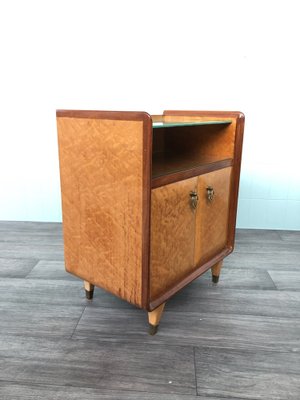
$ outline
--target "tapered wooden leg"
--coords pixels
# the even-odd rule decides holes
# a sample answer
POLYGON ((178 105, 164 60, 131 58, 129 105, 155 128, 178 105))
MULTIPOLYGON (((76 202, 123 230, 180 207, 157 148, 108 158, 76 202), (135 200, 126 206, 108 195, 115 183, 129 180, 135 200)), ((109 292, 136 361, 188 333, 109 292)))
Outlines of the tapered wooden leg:
POLYGON ((149 334, 152 335, 156 334, 159 324, 165 305, 165 303, 162 303, 161 305, 152 311, 150 312, 148 312, 149 330, 149 334))
POLYGON ((94 289, 94 285, 86 281, 84 281, 84 285, 86 296, 87 299, 89 300, 93 299, 94 289))
POLYGON ((223 261, 220 261, 211 268, 212 274, 212 282, 214 283, 218 283, 221 269, 222 267, 223 261))

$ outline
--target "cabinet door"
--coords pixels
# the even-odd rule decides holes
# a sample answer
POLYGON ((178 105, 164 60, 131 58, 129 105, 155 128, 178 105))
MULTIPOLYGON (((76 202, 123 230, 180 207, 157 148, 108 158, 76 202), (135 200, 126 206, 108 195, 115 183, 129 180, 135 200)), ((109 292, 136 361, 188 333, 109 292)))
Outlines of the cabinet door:
POLYGON ((196 191, 198 178, 193 178, 171 184, 152 190, 151 209, 151 244, 150 267, 150 298, 152 300, 164 293, 192 271, 194 267, 195 220, 196 213, 192 206, 191 197, 191 191, 196 191))
POLYGON ((212 172, 199 176, 198 181, 197 193, 199 198, 196 215, 195 246, 195 265, 198 266, 206 261, 211 257, 215 256, 227 246, 228 232, 229 200, 231 180, 231 173, 232 167, 212 172))

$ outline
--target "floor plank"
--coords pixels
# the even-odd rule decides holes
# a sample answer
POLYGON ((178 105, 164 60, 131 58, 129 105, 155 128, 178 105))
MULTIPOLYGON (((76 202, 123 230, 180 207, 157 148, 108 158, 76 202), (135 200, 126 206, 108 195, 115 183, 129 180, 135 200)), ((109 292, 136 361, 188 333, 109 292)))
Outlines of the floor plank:
POLYGON ((220 346, 230 348, 234 345, 237 349, 251 349, 281 352, 286 351, 300 351, 300 319, 264 317, 247 315, 222 314, 212 313, 168 311, 168 303, 158 332, 154 337, 149 336, 145 328, 146 322, 146 316, 143 311, 135 310, 113 310, 87 307, 84 312, 73 334, 73 339, 85 339, 105 341, 154 343, 159 344, 190 345, 194 346, 199 345, 216 347, 220 346))
POLYGON ((105 343, 89 341, 61 340, 56 340, 48 338, 28 338, 25 342, 23 338, 7 336, 0 344, 0 375, 2 380, 12 380, 14 376, 20 383, 47 384, 58 386, 91 387, 99 389, 129 390, 156 393, 167 393, 195 395, 196 391, 193 350, 191 347, 150 345, 121 343, 105 343))
POLYGON ((82 280, 78 279, 63 280, 61 279, 32 279, 28 278, 24 279, 0 279, 0 302, 10 302, 12 308, 18 306, 13 303, 18 303, 31 304, 31 308, 36 304, 60 305, 65 306, 78 306, 103 307, 123 309, 123 308, 136 309, 134 306, 99 288, 95 288, 94 299, 91 301, 86 299, 82 280))
POLYGON ((283 253, 287 255, 292 252, 293 253, 300 255, 300 246, 295 246, 295 242, 283 241, 273 241, 269 242, 261 240, 262 241, 248 241, 250 242, 245 241, 239 242, 235 248, 235 252, 240 253, 259 253, 263 254, 267 253, 275 255, 278 253, 283 253))
POLYGON ((56 386, 52 385, 17 384, 9 382, 0 382, 0 394, 4 400, 76 400, 83 400, 87 399, 92 400, 157 400, 159 397, 159 400, 225 400, 219 398, 188 395, 180 394, 161 394, 153 393, 137 391, 97 389, 85 387, 56 386))
POLYGON ((28 230, 11 230, 7 231, 0 228, 0 242, 8 243, 17 242, 20 244, 26 244, 31 243, 38 244, 42 243, 47 244, 53 244, 57 245, 62 243, 62 232, 50 231, 49 233, 47 230, 41 231, 26 229, 28 230))
MULTIPOLYGON (((246 268, 237 268, 233 269, 225 265, 222 269, 218 285, 223 288, 234 289, 276 289, 276 288, 267 270, 262 270, 246 268)), ((212 286, 211 272, 210 270, 197 279, 197 283, 199 287, 199 289, 203 287, 212 286)))
POLYGON ((300 267, 297 271, 293 271, 283 270, 285 271, 268 270, 269 273, 274 283, 279 290, 290 290, 290 291, 294 290, 299 291, 300 289, 300 267))
POLYGON ((60 244, 48 244, 48 240, 45 244, 39 242, 34 244, 35 243, 4 242, 0 242, 0 250, 1 258, 30 259, 35 259, 58 260, 64 260, 63 245, 61 241, 60 244))
POLYGON ((204 287, 198 285, 198 281, 195 281, 170 299, 167 304, 170 311, 185 312, 213 313, 220 314, 230 314, 260 316, 288 318, 300 318, 300 291, 296 292, 272 290, 245 290, 241 289, 227 290, 221 284, 204 287))
POLYGON ((20 259, 0 258, 0 277, 3 278, 23 278, 27 276, 28 274, 33 268, 37 263, 39 261, 36 259, 20 259))
POLYGON ((236 244, 238 245, 241 243, 255 243, 259 242, 268 243, 276 243, 281 242, 282 238, 280 234, 280 231, 276 230, 272 230, 252 229, 238 229, 236 235, 236 244))
POLYGON ((62 305, 58 306, 37 303, 36 305, 20 303, 14 307, 9 303, 1 300, 0 307, 0 319, 1 323, 0 328, 0 335, 19 335, 23 337, 34 336, 46 337, 50 336, 61 337, 70 337, 74 330, 85 307, 80 307, 68 306, 68 308, 62 305))
POLYGON ((280 237, 283 241, 287 241, 300 244, 300 231, 277 231, 280 237))
MULTIPOLYGON (((241 252, 243 253, 235 252, 224 259, 224 267, 243 269, 245 268, 247 269, 282 270, 288 269, 289 270, 298 270, 300 267, 300 256, 299 252, 295 250, 296 246, 292 246, 295 251, 285 252, 281 252, 280 250, 272 252, 260 253, 255 253, 255 251, 249 252, 241 252)), ((239 247, 237 244, 237 250, 239 247)))
POLYGON ((197 389, 199 395, 217 396, 219 395, 233 397, 240 399, 261 399, 284 400, 282 399, 298 400, 300 392, 300 371, 299 354, 266 352, 261 352, 239 351, 235 349, 196 348, 195 353, 197 377, 197 389))
POLYGON ((62 224, 58 222, 48 222, 26 221, 0 221, 0 231, 11 232, 11 231, 22 232, 34 232, 39 234, 44 232, 47 234, 52 233, 61 234, 62 230, 62 224))
POLYGON ((48 279, 55 280, 59 279, 68 280, 79 280, 79 279, 65 270, 65 266, 64 261, 40 260, 34 267, 27 276, 27 278, 36 279, 48 279))

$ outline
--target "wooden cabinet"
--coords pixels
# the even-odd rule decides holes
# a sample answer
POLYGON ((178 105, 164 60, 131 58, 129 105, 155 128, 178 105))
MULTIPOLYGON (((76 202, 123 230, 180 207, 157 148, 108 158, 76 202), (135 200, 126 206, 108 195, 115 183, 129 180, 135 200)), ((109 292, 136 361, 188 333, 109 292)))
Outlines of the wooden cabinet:
POLYGON ((170 297, 208 269, 212 268, 214 283, 218 280, 223 258, 233 250, 244 120, 243 113, 232 112, 165 111, 160 117, 141 112, 115 112, 63 110, 57 112, 65 257, 66 270, 85 281, 86 294, 90 300, 93 296, 94 286, 98 286, 141 308, 148 311, 152 332, 156 331, 165 303, 170 297))

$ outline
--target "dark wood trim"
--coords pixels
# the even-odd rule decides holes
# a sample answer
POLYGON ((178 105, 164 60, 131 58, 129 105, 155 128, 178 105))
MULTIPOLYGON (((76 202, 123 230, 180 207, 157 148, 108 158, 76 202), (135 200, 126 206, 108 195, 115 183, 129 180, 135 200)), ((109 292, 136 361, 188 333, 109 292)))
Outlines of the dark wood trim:
POLYGON ((65 118, 81 118, 102 119, 125 120, 132 121, 141 121, 150 120, 152 125, 152 121, 151 117, 148 113, 144 112, 119 111, 107 111, 85 110, 56 110, 56 117, 65 118))
POLYGON ((158 307, 161 304, 165 302, 176 293, 204 273, 210 268, 217 263, 221 261, 232 252, 233 248, 226 248, 222 250, 222 251, 205 263, 198 266, 193 272, 176 284, 176 285, 169 289, 163 294, 159 297, 152 301, 150 301, 148 311, 151 311, 158 307))
POLYGON ((236 125, 236 129, 234 149, 234 156, 232 176, 230 199, 230 203, 228 223, 228 246, 234 247, 236 224, 237 213, 240 173, 242 153, 243 138, 245 118, 243 114, 240 113, 239 117, 237 118, 236 125))
POLYGON ((175 115, 182 116, 209 117, 224 118, 244 118, 244 114, 242 112, 236 111, 203 111, 191 110, 187 111, 181 110, 165 110, 163 113, 164 116, 177 116, 175 115))
POLYGON ((217 161, 212 163, 200 165, 196 167, 181 171, 153 178, 152 179, 152 189, 172 183, 183 180, 217 170, 232 166, 234 161, 231 159, 224 159, 226 160, 217 161))
POLYGON ((142 249, 142 308, 146 309, 148 308, 150 293, 150 278, 149 280, 150 272, 150 235, 151 201, 151 184, 152 162, 152 119, 150 115, 145 113, 143 121, 143 201, 142 224, 143 228, 142 249))

